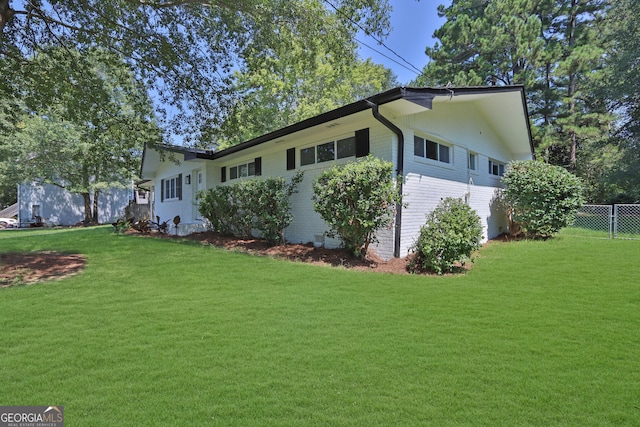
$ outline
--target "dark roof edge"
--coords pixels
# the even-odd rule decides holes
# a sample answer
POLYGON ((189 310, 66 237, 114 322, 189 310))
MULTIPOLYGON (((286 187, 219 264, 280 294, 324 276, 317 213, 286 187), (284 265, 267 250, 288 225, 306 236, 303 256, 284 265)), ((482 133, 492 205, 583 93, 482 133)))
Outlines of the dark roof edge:
MULTIPOLYGON (((218 152, 212 154, 208 159, 217 159, 294 133, 312 127, 345 117, 371 108, 370 102, 380 105, 400 99, 421 96, 426 96, 432 98, 436 96, 449 96, 466 95, 482 93, 492 93, 520 91, 524 98, 524 87, 519 85, 511 86, 484 86, 427 88, 397 87, 336 109, 310 118, 255 138, 218 152)), ((528 121, 528 111, 527 113, 527 125, 530 137, 531 133, 528 121)), ((526 101, 524 107, 526 113, 526 101)))
POLYGON ((147 149, 152 149, 156 151, 167 151, 175 153, 182 154, 184 161, 199 159, 204 159, 213 160, 213 151, 209 150, 199 149, 173 145, 169 144, 150 144, 145 142, 140 167, 139 176, 143 176, 142 175, 147 149))
POLYGON ((191 159, 196 158, 211 158, 213 151, 182 146, 178 146, 169 144, 155 144, 149 145, 145 144, 145 149, 148 147, 156 150, 156 151, 160 150, 169 151, 185 155, 190 157, 191 159))

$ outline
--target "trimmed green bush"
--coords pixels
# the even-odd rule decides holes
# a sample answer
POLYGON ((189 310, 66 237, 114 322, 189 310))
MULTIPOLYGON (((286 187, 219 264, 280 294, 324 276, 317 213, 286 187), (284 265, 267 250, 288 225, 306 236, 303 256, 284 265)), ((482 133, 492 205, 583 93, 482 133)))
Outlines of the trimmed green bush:
POLYGON ((395 214, 395 206, 401 199, 396 181, 393 177, 393 164, 370 155, 360 161, 349 163, 344 166, 335 166, 322 172, 313 183, 313 201, 315 211, 319 213, 330 229, 326 234, 330 237, 338 237, 345 248, 359 257, 366 255, 370 244, 376 241, 375 232, 392 224, 395 214))
POLYGON ((200 203, 199 209, 202 216, 208 220, 211 228, 218 232, 244 238, 252 237, 252 230, 258 230, 264 239, 273 245, 285 243, 284 232, 285 228, 290 225, 293 218, 290 212, 290 196, 296 192, 297 185, 303 180, 303 173, 297 173, 288 184, 283 177, 271 177, 264 179, 255 179, 243 180, 233 184, 219 187, 199 193, 200 203))
POLYGON ((577 211, 584 202, 582 193, 583 189, 580 179, 563 168, 537 161, 515 161, 510 164, 505 174, 502 178, 505 188, 502 194, 504 202, 510 213, 510 221, 520 228, 526 237, 533 238, 547 238, 552 236, 562 228, 571 224, 577 211))
POLYGON ((454 271, 457 265, 470 261, 472 252, 479 249, 482 236, 482 229, 479 215, 460 199, 446 198, 439 203, 435 210, 428 214, 425 225, 421 227, 420 235, 410 250, 415 253, 409 264, 409 269, 413 272, 433 272, 440 274, 454 271))
POLYGON ((293 217, 290 212, 290 199, 291 195, 297 192, 297 186, 303 179, 303 172, 298 172, 288 184, 283 177, 269 178, 265 180, 256 180, 254 190, 253 209, 256 220, 254 227, 260 231, 263 238, 273 245, 280 244, 285 244, 284 230, 291 224, 293 217))
POLYGON ((236 235, 236 229, 234 222, 237 215, 237 210, 238 206, 234 202, 232 193, 234 186, 218 186, 217 188, 203 191, 198 194, 199 199, 199 211, 201 215, 209 221, 209 225, 211 229, 225 235, 236 235))

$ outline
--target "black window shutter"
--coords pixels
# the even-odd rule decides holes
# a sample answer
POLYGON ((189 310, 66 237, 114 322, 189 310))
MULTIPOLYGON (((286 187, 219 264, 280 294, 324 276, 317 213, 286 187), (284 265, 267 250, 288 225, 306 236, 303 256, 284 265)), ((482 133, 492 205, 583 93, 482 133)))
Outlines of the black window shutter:
POLYGON ((178 200, 182 200, 182 185, 183 175, 181 174, 179 174, 177 179, 176 186, 176 193, 178 200))
POLYGON ((293 170, 296 168, 295 161, 295 148, 291 148, 286 151, 287 170, 293 170))
POLYGON ((165 194, 164 190, 165 184, 165 180, 161 180, 161 202, 165 201, 164 200, 164 194, 165 194))
POLYGON ((221 182, 226 182, 226 167, 221 167, 221 182))
POLYGON ((355 132, 356 157, 362 157, 367 156, 370 152, 369 128, 359 130, 355 132))
POLYGON ((259 158, 255 158, 254 162, 255 168, 255 176, 260 176, 262 173, 262 166, 261 157, 257 157, 259 158))

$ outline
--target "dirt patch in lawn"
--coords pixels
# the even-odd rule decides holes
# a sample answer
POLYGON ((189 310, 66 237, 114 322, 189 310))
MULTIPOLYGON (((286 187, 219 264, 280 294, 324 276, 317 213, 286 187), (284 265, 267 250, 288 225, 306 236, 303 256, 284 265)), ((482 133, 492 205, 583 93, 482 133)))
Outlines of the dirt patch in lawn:
POLYGON ((76 274, 82 271, 85 266, 85 257, 78 254, 67 254, 56 252, 32 252, 28 253, 10 253, 0 254, 0 288, 17 285, 29 284, 68 277, 76 274))

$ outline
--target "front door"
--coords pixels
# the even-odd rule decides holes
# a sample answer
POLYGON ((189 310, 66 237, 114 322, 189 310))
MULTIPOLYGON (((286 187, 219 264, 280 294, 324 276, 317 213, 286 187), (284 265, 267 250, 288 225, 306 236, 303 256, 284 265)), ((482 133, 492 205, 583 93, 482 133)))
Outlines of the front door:
POLYGON ((205 189, 204 182, 204 178, 202 170, 199 169, 194 171, 192 175, 195 181, 193 187, 194 191, 194 195, 193 200, 195 200, 195 204, 194 219, 197 220, 202 220, 199 210, 199 200, 197 196, 199 192, 205 189))

